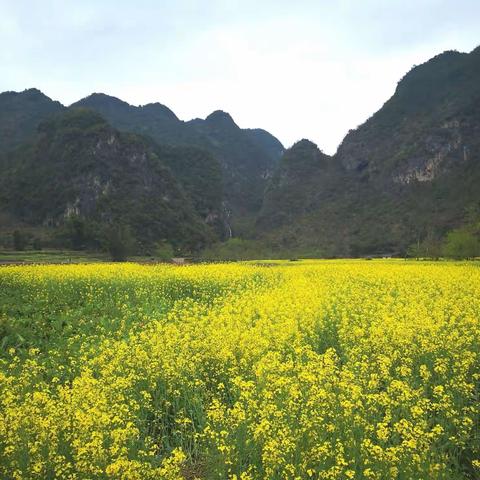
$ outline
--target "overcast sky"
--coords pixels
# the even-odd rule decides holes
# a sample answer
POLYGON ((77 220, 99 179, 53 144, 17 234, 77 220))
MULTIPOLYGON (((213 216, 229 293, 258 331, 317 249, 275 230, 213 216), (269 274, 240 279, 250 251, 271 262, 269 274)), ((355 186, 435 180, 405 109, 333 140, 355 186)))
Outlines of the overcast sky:
POLYGON ((53 99, 69 104, 93 92, 105 92, 136 105, 158 101, 170 107, 181 119, 202 118, 217 109, 227 110, 241 127, 262 127, 276 135, 287 147, 300 138, 310 138, 326 152, 333 153, 347 131, 363 122, 393 94, 397 82, 410 68, 447 49, 470 51, 480 43, 480 0, 284 0, 0 0, 0 91, 37 87, 53 99))

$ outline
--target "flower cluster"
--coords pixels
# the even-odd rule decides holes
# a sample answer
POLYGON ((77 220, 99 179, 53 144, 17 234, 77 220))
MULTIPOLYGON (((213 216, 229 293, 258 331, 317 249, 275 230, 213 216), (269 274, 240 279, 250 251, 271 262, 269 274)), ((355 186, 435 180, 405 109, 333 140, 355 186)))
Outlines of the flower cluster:
POLYGON ((247 479, 429 479, 448 480, 480 477, 480 269, 474 264, 391 261, 305 261, 181 266, 89 265, 6 267, 0 269, 0 477, 12 479, 247 479))

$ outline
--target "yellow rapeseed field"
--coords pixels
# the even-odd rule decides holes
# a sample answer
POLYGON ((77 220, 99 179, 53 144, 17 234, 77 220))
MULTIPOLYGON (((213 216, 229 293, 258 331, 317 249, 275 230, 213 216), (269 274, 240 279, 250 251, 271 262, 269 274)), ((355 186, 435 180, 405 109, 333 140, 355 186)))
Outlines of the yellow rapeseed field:
POLYGON ((5 479, 308 479, 480 479, 480 267, 474 263, 379 261, 354 260, 203 265, 181 267, 126 264, 0 267, 0 478, 5 479))

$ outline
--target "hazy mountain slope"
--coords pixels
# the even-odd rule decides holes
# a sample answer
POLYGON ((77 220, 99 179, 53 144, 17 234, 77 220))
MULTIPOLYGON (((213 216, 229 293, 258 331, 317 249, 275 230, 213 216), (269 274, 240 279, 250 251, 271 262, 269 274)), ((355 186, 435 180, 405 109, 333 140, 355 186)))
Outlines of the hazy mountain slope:
MULTIPOLYGON (((469 54, 454 52, 445 52, 414 68, 400 81, 393 97, 375 114, 361 126, 347 135, 339 148, 336 157, 346 168, 371 177, 384 176, 386 180, 404 183, 414 179, 421 182, 431 180, 435 174, 444 171, 453 163, 462 160, 464 147, 468 149, 472 141, 469 135, 469 125, 458 123, 466 120, 465 115, 472 117, 468 112, 475 108, 480 100, 480 47, 469 54)), ((476 121, 474 117, 467 121, 476 121)))
POLYGON ((176 179, 181 185, 195 209, 197 214, 209 225, 213 227, 219 238, 224 238, 226 234, 226 228, 222 202, 224 189, 221 168, 219 163, 211 154, 204 150, 196 147, 180 146, 154 146, 155 151, 165 165, 169 167, 176 179))
POLYGON ((58 102, 53 101, 37 89, 30 89, 22 92, 6 92, 0 93, 0 155, 18 146, 34 134, 39 123, 46 118, 64 109, 64 107, 58 102))
POLYGON ((259 146, 269 155, 271 160, 273 164, 276 164, 283 154, 285 149, 280 141, 275 137, 267 131, 262 129, 256 128, 258 129, 243 129, 243 130, 251 140, 259 146))
POLYGON ((221 164, 224 183, 224 197, 226 209, 240 215, 251 212, 257 212, 260 208, 267 179, 284 150, 282 144, 267 132, 259 130, 244 130, 238 127, 229 114, 221 111, 215 111, 204 120, 196 119, 186 122, 180 121, 168 108, 156 103, 139 107, 131 106, 120 100, 103 94, 94 94, 73 104, 74 108, 79 106, 91 108, 100 113, 114 126, 119 129, 148 135, 158 143, 172 145, 188 145, 203 148, 212 154, 221 164))
POLYGON ((312 161, 306 170, 304 162, 306 149, 311 160, 320 156, 311 145, 295 146, 285 154, 267 190, 262 210, 257 223, 260 237, 280 246, 285 245, 307 251, 316 250, 320 253, 346 255, 401 252, 412 242, 429 234, 441 236, 449 229, 462 223, 466 207, 480 203, 480 70, 480 48, 468 54, 446 52, 413 69, 400 81, 393 97, 374 115, 357 129, 349 132, 333 158, 318 162, 312 161))
POLYGON ((284 155, 271 179, 267 188, 259 222, 265 226, 289 224, 296 219, 311 212, 315 209, 334 192, 331 192, 331 178, 340 173, 336 169, 331 157, 322 153, 314 143, 304 139, 293 145, 284 155))
MULTIPOLYGON (((164 152, 151 146, 151 142, 135 134, 121 133, 109 126, 101 116, 87 109, 73 109, 40 124, 38 135, 31 145, 11 156, 6 173, 2 178, 5 195, 5 210, 16 218, 29 225, 41 225, 54 228, 61 227, 70 216, 77 216, 102 225, 127 224, 141 244, 147 246, 161 240, 167 240, 180 248, 199 249, 212 239, 212 232, 196 212, 189 198, 162 159, 164 152)), ((176 153, 169 152, 170 157, 176 153)))
POLYGON ((9 152, 7 165, 4 158, 0 201, 7 206, 2 211, 31 223, 57 224, 79 204, 80 212, 98 219, 126 219, 145 243, 164 234, 174 242, 200 245, 211 239, 212 227, 221 236, 229 227, 233 217, 234 234, 243 231, 251 235, 251 218, 256 218, 256 236, 279 249, 329 255, 355 255, 402 252, 411 243, 428 235, 440 236, 463 221, 465 209, 480 202, 480 47, 470 53, 445 52, 414 68, 401 79, 394 94, 382 108, 357 129, 349 132, 333 157, 326 156, 312 143, 302 139, 279 159, 284 150, 282 144, 265 130, 239 128, 228 113, 216 110, 204 120, 181 121, 165 106, 156 104, 134 107, 116 98, 96 93, 76 103, 100 113, 119 130, 143 135, 120 133, 91 113, 73 113, 44 123, 33 145, 24 142, 33 135, 36 124, 64 108, 36 90, 0 94, 0 152, 9 152), (103 173, 115 181, 117 196, 107 205, 97 201, 92 178, 102 178, 103 173), (147 178, 151 178, 155 185, 149 194, 147 178), (111 145, 106 142, 106 131, 114 139, 111 145), (151 206, 158 203, 158 212, 152 212, 151 206))
MULTIPOLYGON (((228 113, 221 111, 215 111, 204 120, 197 119, 186 123, 187 128, 208 141, 208 149, 219 159, 223 170, 226 198, 229 206, 235 213, 242 214, 259 211, 261 205, 264 191, 267 181, 279 159, 272 151, 270 146, 265 148, 265 142, 258 139, 261 137, 239 128, 228 113)), ((278 153, 283 153, 283 146, 278 153)))
POLYGON ((129 104, 115 97, 100 93, 93 93, 87 97, 71 105, 71 108, 89 108, 101 114, 112 126, 123 131, 128 131, 149 136, 158 143, 163 144, 176 144, 181 143, 181 129, 183 122, 180 121, 172 111, 165 106, 158 103, 149 104, 137 107, 129 104))

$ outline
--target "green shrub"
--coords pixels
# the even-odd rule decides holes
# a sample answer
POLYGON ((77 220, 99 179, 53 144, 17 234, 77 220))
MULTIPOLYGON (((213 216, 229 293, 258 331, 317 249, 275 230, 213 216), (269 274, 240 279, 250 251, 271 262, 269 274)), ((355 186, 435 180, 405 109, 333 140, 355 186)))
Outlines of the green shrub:
POLYGON ((16 229, 13 233, 13 242, 14 250, 19 251, 24 251, 26 248, 27 244, 27 240, 26 235, 22 232, 16 229))
POLYGON ((469 259, 480 256, 480 240, 472 233, 462 229, 458 229, 448 233, 447 236, 444 247, 444 255, 451 258, 464 259, 469 259))
POLYGON ((156 257, 161 260, 167 261, 172 259, 174 256, 174 250, 171 244, 165 241, 161 241, 156 244, 155 253, 155 257, 156 257))
POLYGON ((104 238, 104 247, 109 253, 112 261, 117 262, 127 261, 129 255, 133 254, 135 249, 135 239, 132 234, 129 227, 126 225, 117 225, 113 226, 109 226, 105 231, 104 238))

